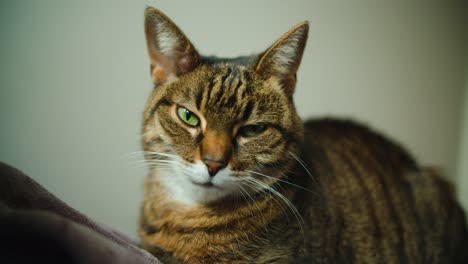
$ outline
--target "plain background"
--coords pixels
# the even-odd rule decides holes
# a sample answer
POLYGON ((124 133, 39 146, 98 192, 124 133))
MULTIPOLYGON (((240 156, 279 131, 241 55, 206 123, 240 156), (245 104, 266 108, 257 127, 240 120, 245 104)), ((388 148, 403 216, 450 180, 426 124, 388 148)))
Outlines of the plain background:
POLYGON ((0 5, 0 86, 0 160, 18 167, 72 206, 99 221, 135 237, 143 178, 147 169, 137 163, 143 159, 140 154, 128 155, 140 149, 139 134, 142 109, 152 88, 143 31, 143 12, 147 4, 160 8, 184 30, 200 52, 206 55, 238 56, 264 50, 292 26, 303 20, 309 20, 311 26, 308 43, 299 73, 295 100, 302 117, 335 116, 360 120, 403 144, 423 163, 441 167, 449 178, 455 182, 464 205, 468 204, 468 131, 467 4, 462 1, 265 1, 125 1, 107 0, 65 1, 61 0, 25 1, 4 0, 0 5))

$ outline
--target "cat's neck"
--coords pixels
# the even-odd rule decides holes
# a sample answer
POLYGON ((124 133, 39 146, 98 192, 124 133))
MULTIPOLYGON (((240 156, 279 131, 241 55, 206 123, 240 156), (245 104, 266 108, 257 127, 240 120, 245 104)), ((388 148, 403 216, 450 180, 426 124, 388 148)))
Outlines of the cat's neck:
MULTIPOLYGON (((250 200, 246 199, 229 199, 208 205, 204 204, 188 206, 171 200, 161 189, 157 182, 146 182, 145 187, 145 200, 143 206, 142 222, 140 228, 140 234, 144 241, 157 245, 167 252, 172 252, 178 259, 189 260, 193 263, 217 260, 229 252, 234 252, 246 242, 261 237, 263 233, 267 232, 268 226, 280 217, 284 216, 284 205, 277 197, 266 195, 260 195, 250 200)), ((293 198, 294 194, 292 190, 284 189, 282 194, 289 199, 293 198)))

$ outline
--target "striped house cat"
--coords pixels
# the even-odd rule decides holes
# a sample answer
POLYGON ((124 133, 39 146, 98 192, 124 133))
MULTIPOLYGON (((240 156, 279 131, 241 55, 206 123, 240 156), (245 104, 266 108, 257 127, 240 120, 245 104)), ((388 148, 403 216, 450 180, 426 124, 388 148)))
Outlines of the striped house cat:
POLYGON ((455 200, 452 187, 432 170, 420 167, 408 153, 397 144, 365 127, 348 121, 328 119, 302 122, 295 110, 293 99, 297 73, 308 34, 308 22, 297 24, 264 52, 257 55, 227 59, 201 56, 184 34, 166 15, 153 7, 145 10, 145 31, 154 87, 143 114, 142 141, 146 160, 150 169, 145 184, 139 232, 143 247, 160 258, 165 263, 467 263, 467 232, 464 213, 455 200))

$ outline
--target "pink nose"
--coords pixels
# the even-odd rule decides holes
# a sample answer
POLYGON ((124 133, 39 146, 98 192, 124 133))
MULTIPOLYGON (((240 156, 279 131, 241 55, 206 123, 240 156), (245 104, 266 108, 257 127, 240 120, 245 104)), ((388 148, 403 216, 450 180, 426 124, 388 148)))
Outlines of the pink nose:
POLYGON ((218 171, 226 166, 226 162, 224 160, 220 160, 218 161, 212 160, 207 157, 206 156, 203 160, 207 167, 210 175, 212 177, 216 175, 218 171))
POLYGON ((227 166, 228 161, 231 155, 232 148, 231 137, 227 132, 223 131, 219 131, 207 130, 203 139, 202 140, 200 149, 201 153, 200 153, 203 161, 206 165, 209 173, 211 177, 215 176, 219 170, 227 166))

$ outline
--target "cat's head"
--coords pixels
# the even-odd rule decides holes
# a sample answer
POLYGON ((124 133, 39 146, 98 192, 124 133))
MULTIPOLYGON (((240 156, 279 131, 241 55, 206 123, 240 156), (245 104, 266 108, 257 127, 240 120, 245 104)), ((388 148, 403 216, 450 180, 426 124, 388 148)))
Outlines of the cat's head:
POLYGON ((151 76, 155 87, 147 103, 143 117, 142 140, 147 159, 151 169, 151 175, 171 198, 182 203, 209 203, 226 197, 247 195, 246 193, 260 191, 276 183, 292 171, 297 164, 297 157, 303 137, 302 123, 296 112, 292 99, 296 81, 296 73, 301 60, 308 34, 308 23, 304 22, 292 28, 264 52, 256 55, 229 59, 201 56, 185 35, 170 19, 157 9, 149 8, 145 12, 145 29, 147 45, 150 61, 151 76))

